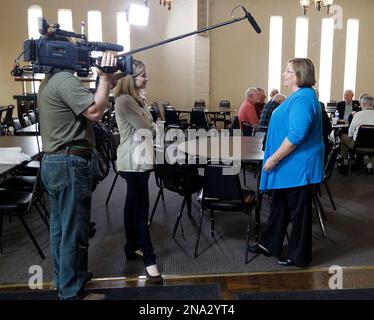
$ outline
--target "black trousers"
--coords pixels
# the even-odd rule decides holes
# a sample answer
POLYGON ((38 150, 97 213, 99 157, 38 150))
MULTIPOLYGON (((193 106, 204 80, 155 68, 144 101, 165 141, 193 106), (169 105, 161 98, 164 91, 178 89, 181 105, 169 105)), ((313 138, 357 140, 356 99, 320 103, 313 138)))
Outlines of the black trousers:
POLYGON ((148 226, 149 200, 148 182, 150 174, 150 171, 142 172, 122 172, 121 170, 120 175, 127 181, 127 193, 124 211, 124 221, 126 236, 126 240, 125 251, 130 254, 139 249, 141 249, 143 253, 143 259, 145 267, 156 263, 156 258, 152 244, 148 226))
POLYGON ((311 263, 312 257, 312 205, 313 185, 302 186, 302 187, 283 189, 279 189, 273 190, 270 214, 267 227, 261 237, 260 243, 270 250, 271 254, 278 257, 281 255, 284 238, 286 234, 288 225, 291 221, 292 227, 291 234, 289 238, 288 249, 288 253, 287 257, 293 261, 297 266, 305 266, 311 263))

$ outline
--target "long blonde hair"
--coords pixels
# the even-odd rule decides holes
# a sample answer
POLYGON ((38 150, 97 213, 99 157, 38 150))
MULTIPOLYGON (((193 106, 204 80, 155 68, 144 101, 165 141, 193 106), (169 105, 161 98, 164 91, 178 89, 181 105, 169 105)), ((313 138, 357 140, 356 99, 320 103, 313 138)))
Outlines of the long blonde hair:
POLYGON ((140 94, 140 89, 136 87, 135 82, 135 78, 140 75, 147 71, 144 63, 141 61, 133 59, 133 74, 131 75, 127 75, 119 80, 117 85, 114 91, 115 97, 117 97, 124 94, 130 95, 132 97, 137 101, 139 105, 143 107, 144 103, 142 98, 140 94))

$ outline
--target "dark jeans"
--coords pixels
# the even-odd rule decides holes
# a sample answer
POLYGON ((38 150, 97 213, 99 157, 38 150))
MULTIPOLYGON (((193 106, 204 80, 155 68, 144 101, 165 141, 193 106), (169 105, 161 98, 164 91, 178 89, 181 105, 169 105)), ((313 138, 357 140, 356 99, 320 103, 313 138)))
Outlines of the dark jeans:
POLYGON ((267 227, 261 237, 260 243, 270 250, 273 256, 281 256, 284 238, 286 234, 288 224, 292 222, 292 229, 288 245, 288 258, 292 260, 296 265, 305 266, 311 263, 312 257, 312 203, 313 185, 307 185, 302 187, 283 189, 279 189, 273 190, 270 214, 267 227))
POLYGON ((149 199, 148 182, 150 174, 150 170, 145 172, 120 172, 121 177, 125 179, 127 183, 127 193, 124 211, 124 221, 126 236, 126 241, 125 250, 127 254, 131 254, 138 249, 142 249, 144 264, 146 267, 156 263, 156 258, 150 237, 148 224, 149 204, 149 199))
POLYGON ((89 160, 79 156, 58 154, 50 155, 45 154, 42 160, 41 172, 42 180, 49 195, 51 209, 50 218, 50 231, 51 253, 54 266, 54 284, 59 290, 58 294, 61 299, 68 299, 73 298, 83 293, 87 277, 88 263, 89 230, 91 203, 91 194, 98 180, 97 162, 96 158, 89 160))

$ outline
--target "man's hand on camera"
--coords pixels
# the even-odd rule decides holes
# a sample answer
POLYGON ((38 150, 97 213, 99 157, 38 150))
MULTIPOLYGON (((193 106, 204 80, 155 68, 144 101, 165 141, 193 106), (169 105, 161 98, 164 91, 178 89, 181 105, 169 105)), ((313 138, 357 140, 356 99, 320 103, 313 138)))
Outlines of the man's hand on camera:
MULTIPOLYGON (((104 52, 102 57, 101 60, 100 66, 101 68, 110 67, 116 67, 117 61, 117 60, 113 54, 113 53, 112 53, 108 51, 104 52)), ((103 69, 98 68, 97 71, 100 78, 108 80, 110 82, 112 82, 114 77, 114 73, 107 73, 102 70, 103 69)))

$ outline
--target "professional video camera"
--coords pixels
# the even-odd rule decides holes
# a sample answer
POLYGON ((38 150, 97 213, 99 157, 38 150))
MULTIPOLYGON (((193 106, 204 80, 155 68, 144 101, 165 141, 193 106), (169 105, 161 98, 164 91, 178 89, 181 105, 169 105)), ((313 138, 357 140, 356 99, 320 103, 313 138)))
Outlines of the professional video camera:
POLYGON ((75 71, 79 77, 87 77, 90 72, 90 68, 93 66, 100 68, 104 73, 112 73, 119 70, 127 74, 132 74, 132 55, 121 55, 117 60, 117 65, 114 67, 100 67, 101 58, 95 58, 91 57, 91 51, 122 51, 123 47, 116 44, 96 42, 88 42, 85 35, 67 31, 61 30, 59 24, 49 25, 44 18, 38 18, 40 37, 38 40, 30 39, 24 41, 24 50, 16 60, 15 65, 12 71, 13 76, 21 76, 26 69, 35 73, 49 73, 56 69, 67 69, 75 71), (19 58, 24 54, 24 62, 31 62, 31 67, 19 67, 19 58))

